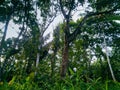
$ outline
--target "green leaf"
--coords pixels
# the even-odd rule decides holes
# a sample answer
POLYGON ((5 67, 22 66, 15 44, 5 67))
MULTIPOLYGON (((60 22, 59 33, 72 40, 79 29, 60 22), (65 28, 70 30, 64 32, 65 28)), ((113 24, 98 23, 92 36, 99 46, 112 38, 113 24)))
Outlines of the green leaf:
POLYGON ((70 68, 69 67, 70 74, 73 75, 74 75, 74 73, 72 69, 70 68))
POLYGON ((106 19, 111 21, 112 20, 120 20, 120 15, 109 15, 105 17, 107 18, 106 19))

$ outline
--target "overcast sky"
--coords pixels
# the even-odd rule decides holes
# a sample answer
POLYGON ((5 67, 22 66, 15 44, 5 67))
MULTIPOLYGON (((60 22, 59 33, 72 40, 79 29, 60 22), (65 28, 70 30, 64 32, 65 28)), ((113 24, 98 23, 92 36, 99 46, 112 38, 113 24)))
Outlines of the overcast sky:
MULTIPOLYGON (((12 20, 9 22, 8 29, 6 37, 7 38, 17 37, 19 32, 18 33, 19 29, 19 25, 13 23, 12 20)), ((52 38, 53 29, 55 29, 55 28, 58 24, 63 22, 63 18, 62 14, 60 15, 58 15, 55 19, 50 25, 48 29, 46 31, 44 35, 49 34, 47 33, 51 33, 51 40, 52 38)), ((76 12, 73 16, 72 18, 75 22, 79 17, 80 19, 80 14, 79 16, 80 11, 76 12)), ((3 32, 4 30, 5 23, 3 24, 4 23, 0 23, 0 30, 1 28, 3 32)), ((81 12, 83 13, 84 12, 82 8, 81 12)), ((81 9, 81 8, 80 7, 80 9, 81 9)))
MULTIPOLYGON (((19 25, 13 23, 12 20, 9 22, 8 29, 6 37, 7 38, 17 37, 19 32, 17 31, 21 31, 19 29, 19 25)), ((52 39, 53 28, 54 30, 55 28, 58 24, 63 22, 63 18, 62 14, 60 15, 58 15, 55 19, 50 25, 49 27, 44 34, 45 35, 49 33, 51 33, 51 35, 50 39, 52 39)), ((87 9, 88 5, 88 3, 86 2, 83 6, 82 8, 82 6, 75 8, 77 9, 77 13, 76 11, 72 13, 72 18, 75 22, 79 17, 80 19, 80 14, 84 13, 86 9, 87 11, 88 7, 87 9)), ((3 32, 4 30, 5 22, 4 24, 0 23, 0 30, 1 28, 3 32)), ((38 14, 39 14, 39 10, 38 9, 38 14)), ((41 15, 37 15, 39 16, 41 15)))

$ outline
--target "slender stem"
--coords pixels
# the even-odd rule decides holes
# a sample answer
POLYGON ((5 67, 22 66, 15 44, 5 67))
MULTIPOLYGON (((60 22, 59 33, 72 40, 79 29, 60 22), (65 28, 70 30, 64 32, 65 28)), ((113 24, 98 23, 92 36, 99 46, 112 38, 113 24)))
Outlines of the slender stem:
POLYGON ((105 51, 107 52, 105 52, 107 59, 107 60, 111 74, 112 77, 114 81, 116 81, 113 71, 110 61, 110 59, 108 53, 106 42, 105 37, 105 35, 103 31, 104 39, 105 51))

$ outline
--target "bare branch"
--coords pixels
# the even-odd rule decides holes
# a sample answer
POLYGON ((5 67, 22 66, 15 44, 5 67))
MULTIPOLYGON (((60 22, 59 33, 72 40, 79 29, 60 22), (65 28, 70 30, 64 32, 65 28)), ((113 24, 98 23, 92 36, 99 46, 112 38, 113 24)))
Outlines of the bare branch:
POLYGON ((52 17, 52 18, 46 26, 43 31, 42 36, 44 33, 48 28, 54 20, 56 18, 57 14, 54 14, 56 15, 52 17))

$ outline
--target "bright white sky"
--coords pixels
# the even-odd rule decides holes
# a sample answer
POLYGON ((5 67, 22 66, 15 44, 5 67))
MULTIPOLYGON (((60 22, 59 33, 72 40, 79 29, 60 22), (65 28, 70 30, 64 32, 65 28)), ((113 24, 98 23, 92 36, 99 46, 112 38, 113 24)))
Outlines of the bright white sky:
MULTIPOLYGON (((8 27, 7 36, 6 38, 17 37, 18 36, 19 26, 20 25, 14 24, 11 20, 8 27)), ((46 30, 45 35, 51 32, 52 33, 54 28, 58 25, 58 24, 63 22, 63 18, 62 15, 58 15, 55 19, 50 25, 48 29, 46 30)), ((1 28, 3 32, 4 30, 5 23, 3 24, 4 23, 0 23, 0 30, 1 28)), ((76 16, 76 13, 73 17, 73 21, 74 19, 76 22, 77 19, 78 18, 75 18, 79 16, 76 16)))
MULTIPOLYGON (((16 23, 15 25, 11 20, 8 27, 7 35, 6 38, 17 37, 18 35, 19 27, 16 23)), ((60 15, 58 15, 55 19, 50 25, 48 29, 46 31, 44 35, 49 34, 47 33, 51 33, 51 35, 50 39, 52 39, 53 28, 54 30, 55 28, 59 23, 63 22, 63 18, 62 14, 60 15)), ((84 10, 85 12, 87 5, 88 7, 88 3, 84 4, 83 8, 81 7, 76 8, 79 10, 75 13, 74 14, 72 18, 75 22, 79 17, 80 19, 80 15, 78 14, 83 13, 84 13, 84 10)), ((0 23, 0 30, 1 28, 3 32, 4 31, 4 27, 5 23, 4 24, 0 23)))

